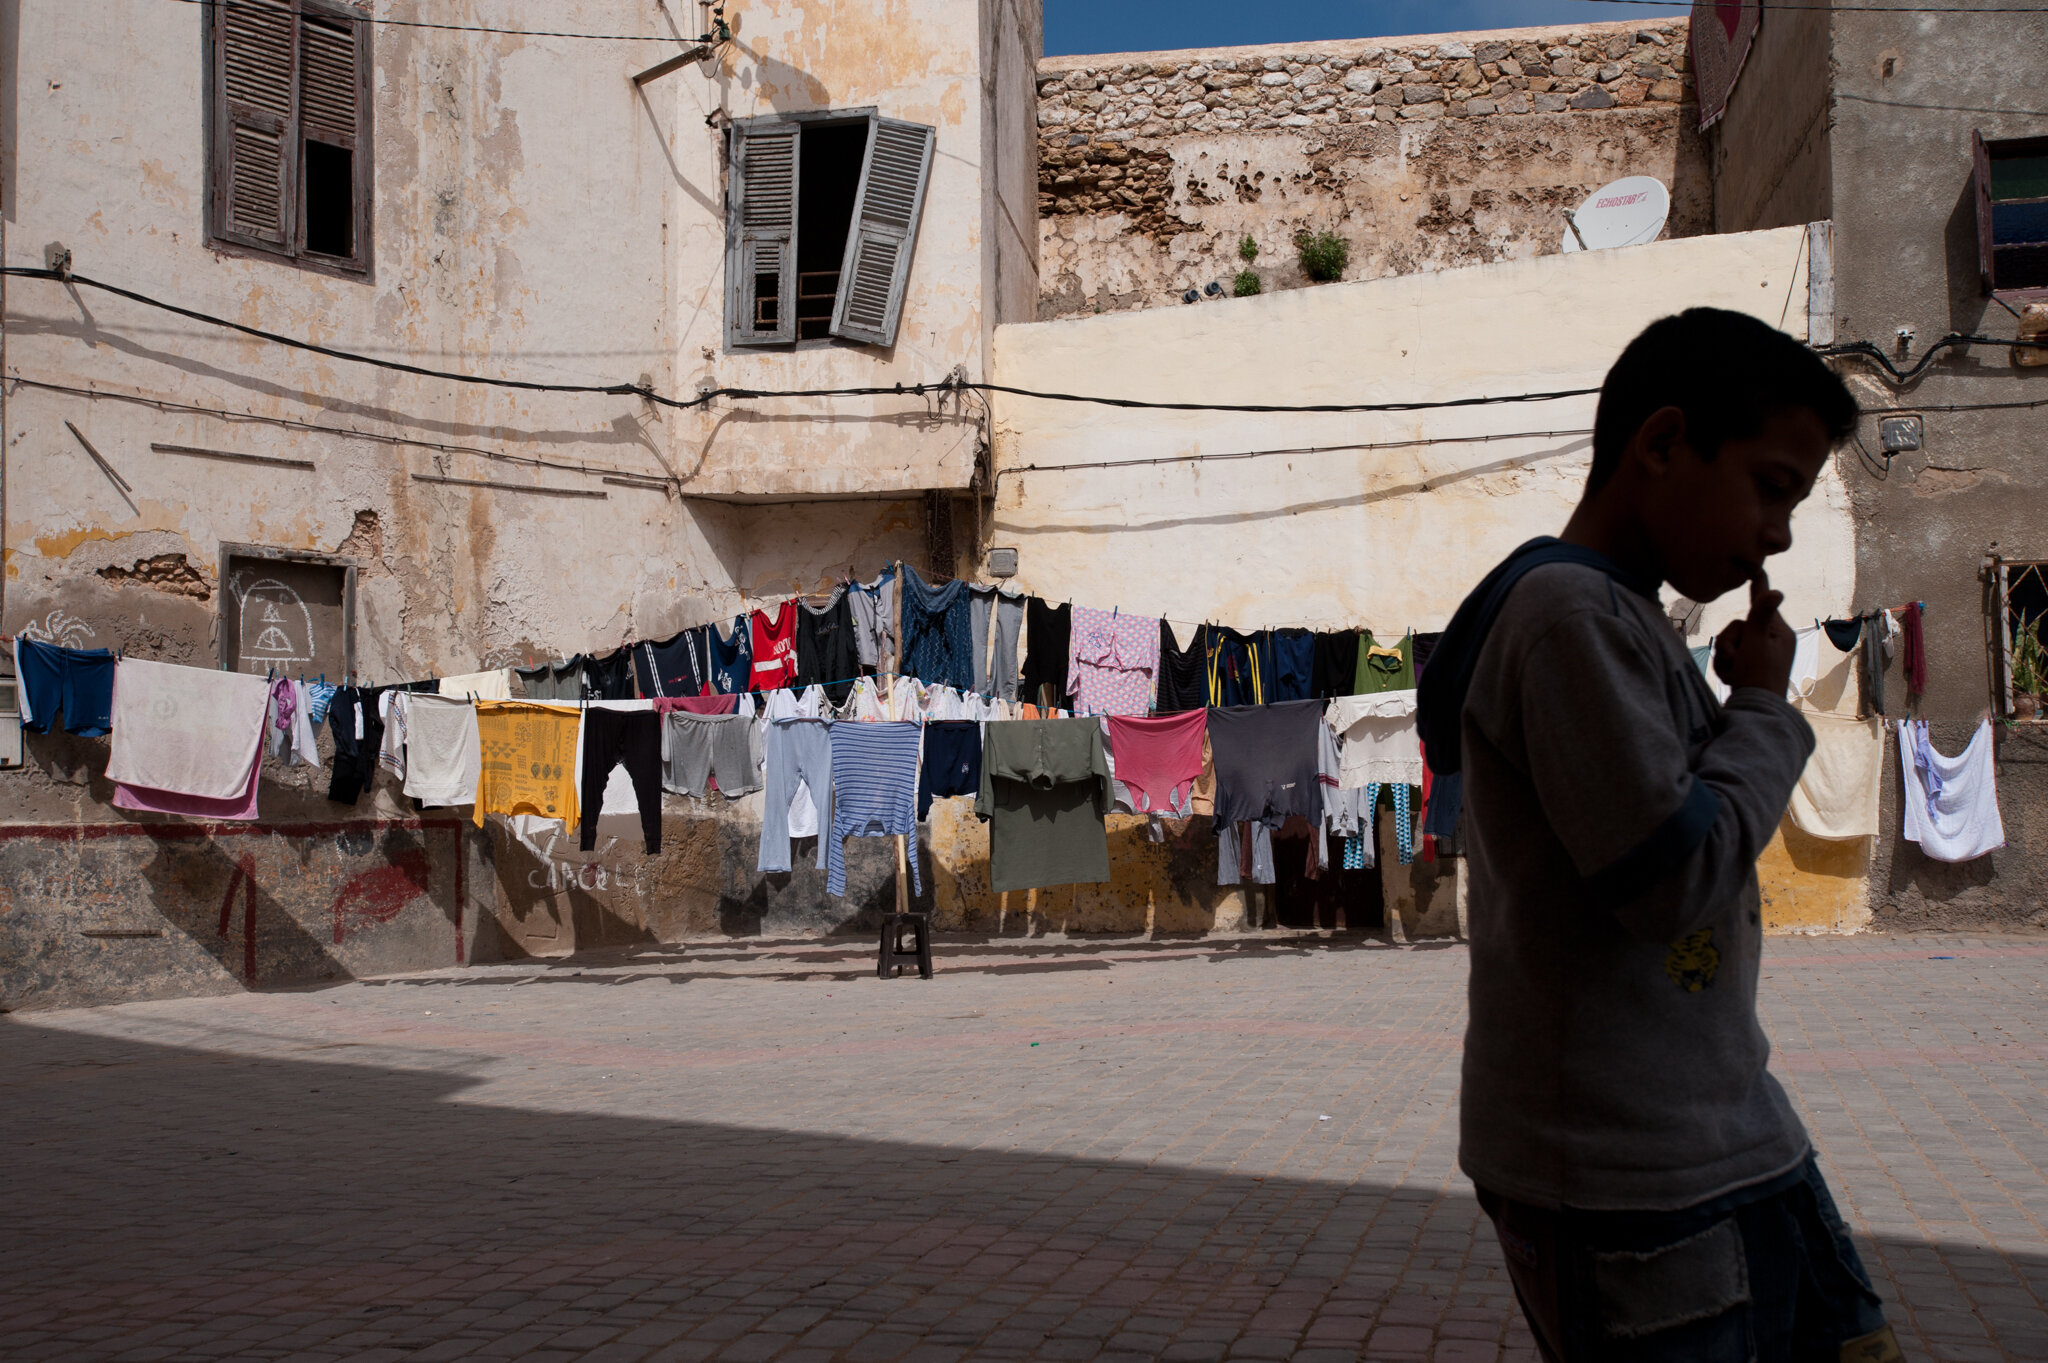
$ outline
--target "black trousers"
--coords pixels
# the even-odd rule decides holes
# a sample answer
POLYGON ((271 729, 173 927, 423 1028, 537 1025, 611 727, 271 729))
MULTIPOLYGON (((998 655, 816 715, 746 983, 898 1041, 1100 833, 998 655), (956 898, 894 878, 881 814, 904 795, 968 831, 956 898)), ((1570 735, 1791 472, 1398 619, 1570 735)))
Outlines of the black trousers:
POLYGON ((584 751, 581 778, 580 849, 586 852, 595 850, 596 826, 610 772, 619 763, 624 762, 635 792, 647 854, 659 853, 661 840, 660 715, 653 711, 622 711, 591 708, 584 715, 584 751))
POLYGON ((373 777, 384 728, 378 709, 378 698, 386 688, 342 687, 330 701, 328 721, 335 740, 335 752, 331 767, 328 800, 354 806, 373 777), (361 717, 363 737, 356 738, 357 715, 361 717))

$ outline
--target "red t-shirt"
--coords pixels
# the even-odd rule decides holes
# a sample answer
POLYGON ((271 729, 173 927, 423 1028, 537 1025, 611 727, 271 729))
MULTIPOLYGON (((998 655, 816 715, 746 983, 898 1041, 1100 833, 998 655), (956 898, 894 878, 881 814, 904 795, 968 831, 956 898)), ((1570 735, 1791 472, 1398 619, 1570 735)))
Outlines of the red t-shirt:
POLYGON ((765 691, 789 686, 795 679, 798 669, 795 645, 796 603, 787 599, 778 608, 776 615, 772 620, 765 611, 755 610, 751 616, 752 664, 752 690, 765 691))

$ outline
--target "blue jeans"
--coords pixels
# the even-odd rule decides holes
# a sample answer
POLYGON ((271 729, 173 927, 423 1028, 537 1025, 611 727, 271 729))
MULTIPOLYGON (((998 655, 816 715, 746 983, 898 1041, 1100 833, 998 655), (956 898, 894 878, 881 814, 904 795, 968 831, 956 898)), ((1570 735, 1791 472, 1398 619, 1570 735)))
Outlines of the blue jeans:
POLYGON ((1691 1208, 1665 1212, 1602 1212, 1532 1207, 1480 1189, 1480 1205, 1494 1221, 1520 1303, 1546 1361, 1577 1363, 1888 1363, 1902 1359, 1879 1302, 1812 1156, 1789 1174, 1691 1208))

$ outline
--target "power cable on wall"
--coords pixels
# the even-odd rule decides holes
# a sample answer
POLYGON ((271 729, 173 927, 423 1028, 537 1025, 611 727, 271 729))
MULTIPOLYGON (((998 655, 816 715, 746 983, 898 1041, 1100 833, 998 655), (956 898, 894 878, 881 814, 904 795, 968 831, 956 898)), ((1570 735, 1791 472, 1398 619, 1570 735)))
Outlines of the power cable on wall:
POLYGON ((676 399, 639 384, 566 384, 494 377, 434 369, 316 344, 185 307, 72 272, 36 267, 3 267, 0 274, 93 288, 137 303, 285 347, 426 378, 523 391, 639 397, 680 411, 703 407, 721 397, 745 400, 863 396, 922 396, 966 391, 1145 410, 1328 414, 1418 411, 1557 400, 1597 394, 1597 387, 1508 395, 1376 403, 1274 404, 1174 402, 1042 391, 953 377, 931 382, 818 389, 771 390, 725 387, 702 390, 694 399, 676 399))
POLYGON ((1831 358, 1858 358, 1880 365, 1895 384, 1905 384, 1917 379, 1940 353, 1947 349, 1979 344, 2019 348, 2048 348, 2048 338, 2006 338, 1951 332, 1928 346, 1919 359, 1906 369, 1900 369, 1880 347, 1870 341, 1855 341, 1816 348, 1816 354, 1831 358))
POLYGON ((261 424, 299 432, 377 443, 396 448, 414 448, 436 453, 469 455, 514 465, 595 476, 643 479, 651 483, 667 485, 672 481, 628 469, 542 458, 486 448, 397 436, 384 433, 179 402, 171 399, 49 382, 13 373, 5 375, 5 384, 59 393, 94 400, 107 400, 147 406, 166 412, 210 417, 233 423, 261 424))
MULTIPOLYGON (((741 400, 893 395, 912 396, 1001 393, 1029 399, 1094 404, 1123 409, 1264 414, 1350 414, 1421 411, 1557 400, 1598 394, 1598 387, 1507 395, 1385 403, 1261 404, 1178 402, 1050 392, 966 379, 957 373, 937 382, 819 389, 768 390, 727 387, 703 390, 695 399, 674 399, 639 384, 565 384, 458 373, 347 351, 264 330, 64 270, 29 267, 3 267, 0 274, 94 288, 137 303, 274 344, 348 362, 445 381, 534 392, 638 397, 679 410, 702 408, 721 396, 741 400)), ((1911 367, 1902 370, 1875 344, 1860 340, 1816 349, 1819 355, 1876 362, 1900 385, 1916 379, 1943 350, 1970 345, 2048 347, 2048 339, 2023 339, 1952 333, 1933 343, 1911 367)), ((1551 431, 1241 452, 1069 465, 1018 465, 996 471, 996 480, 1006 473, 1254 457, 1278 454, 1407 447, 1477 440, 1585 433, 1551 431)), ((195 407, 180 408, 236 420, 263 420, 319 433, 342 435, 596 475, 615 475, 629 471, 552 461, 471 447, 455 446, 195 407)), ((12 381, 92 397, 112 395, 11 376, 12 381)), ((1933 410, 1972 410, 2043 405, 2035 401, 2000 404, 1958 404, 1933 410)), ((132 398, 164 407, 180 407, 154 399, 132 398)))
MULTIPOLYGON (((468 25, 379 17, 358 13, 350 17, 380 27, 393 27, 500 35, 559 38, 610 42, 679 41, 675 34, 614 34, 540 30, 483 25, 468 25)), ((253 10, 266 7, 248 3, 244 0, 177 0, 177 2, 213 8, 253 10)))

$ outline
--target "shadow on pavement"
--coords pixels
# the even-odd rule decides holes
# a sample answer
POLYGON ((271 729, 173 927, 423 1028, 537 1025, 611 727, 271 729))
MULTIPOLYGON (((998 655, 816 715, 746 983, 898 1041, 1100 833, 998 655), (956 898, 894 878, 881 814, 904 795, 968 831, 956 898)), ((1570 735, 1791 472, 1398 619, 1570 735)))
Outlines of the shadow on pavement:
MULTIPOLYGON (((9 1157, 9 1194, 0 1204, 0 1353, 11 1360, 169 1357, 442 1358, 467 1354, 621 1358, 1345 1358, 1388 1355, 1461 1359, 1530 1356, 1490 1232, 1470 1195, 1390 1182, 1341 1184, 1010 1149, 963 1149, 685 1121, 525 1110, 465 1101, 466 1075, 189 1049, 46 1029, 0 1021, 0 1133, 9 1157)), ((2048 1292, 2048 1262, 1927 1243, 1863 1245, 1915 1291, 1944 1273, 1989 1296, 2048 1292)), ((2041 1339, 2010 1339, 2004 1357, 2040 1357, 2041 1339)), ((634 1095, 592 1084, 592 1101, 629 1105, 634 1095)))

